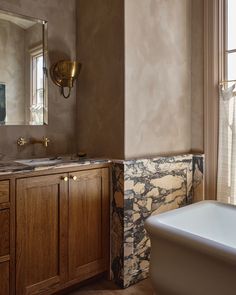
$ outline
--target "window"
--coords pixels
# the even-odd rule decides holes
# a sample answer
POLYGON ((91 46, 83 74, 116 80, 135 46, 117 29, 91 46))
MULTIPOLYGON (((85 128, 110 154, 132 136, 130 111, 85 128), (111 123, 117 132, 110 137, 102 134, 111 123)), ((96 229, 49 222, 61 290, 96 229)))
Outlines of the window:
POLYGON ((221 29, 222 33, 222 37, 220 41, 223 54, 219 55, 219 59, 222 59, 222 68, 223 82, 221 83, 219 101, 219 110, 218 151, 218 166, 217 189, 217 200, 228 203, 236 204, 236 95, 235 91, 236 75, 236 22, 235 18, 236 4, 236 0, 222 0, 222 21, 221 19, 222 27, 221 29))
POLYGON ((43 52, 42 48, 34 48, 31 52, 31 98, 30 109, 31 113, 30 118, 30 124, 40 125, 43 120, 44 109, 43 111, 44 104, 44 94, 43 87, 44 83, 43 66, 43 52))
POLYGON ((236 9, 236 1, 234 0, 225 0, 225 79, 228 80, 236 80, 236 19, 235 15, 236 9))

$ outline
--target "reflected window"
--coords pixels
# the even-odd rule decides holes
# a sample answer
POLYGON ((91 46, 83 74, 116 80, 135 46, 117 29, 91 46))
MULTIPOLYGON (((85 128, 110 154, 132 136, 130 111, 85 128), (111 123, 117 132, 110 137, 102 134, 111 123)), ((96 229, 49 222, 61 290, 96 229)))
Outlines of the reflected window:
POLYGON ((43 123, 44 105, 44 85, 43 64, 43 49, 41 48, 36 48, 32 50, 31 51, 31 102, 30 109, 31 113, 30 120, 30 124, 35 125, 40 125, 42 121, 43 123))

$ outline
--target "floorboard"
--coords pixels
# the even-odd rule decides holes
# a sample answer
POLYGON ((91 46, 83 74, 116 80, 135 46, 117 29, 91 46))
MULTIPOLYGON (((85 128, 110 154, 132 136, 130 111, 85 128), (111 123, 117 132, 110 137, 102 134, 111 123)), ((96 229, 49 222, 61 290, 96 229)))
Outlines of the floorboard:
POLYGON ((70 295, 121 295, 153 295, 154 293, 151 283, 150 279, 146 279, 126 289, 120 289, 112 282, 102 279, 99 280, 82 287, 78 288, 78 290, 77 290, 67 294, 70 295))

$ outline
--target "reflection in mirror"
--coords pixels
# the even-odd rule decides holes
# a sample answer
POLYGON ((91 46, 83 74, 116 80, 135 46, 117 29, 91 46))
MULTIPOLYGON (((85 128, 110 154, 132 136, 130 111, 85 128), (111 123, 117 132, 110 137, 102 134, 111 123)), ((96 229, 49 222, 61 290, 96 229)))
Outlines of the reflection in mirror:
POLYGON ((40 125, 47 124, 48 103, 47 102, 47 87, 46 66, 46 22, 26 17, 15 15, 0 11, 0 125, 40 125))

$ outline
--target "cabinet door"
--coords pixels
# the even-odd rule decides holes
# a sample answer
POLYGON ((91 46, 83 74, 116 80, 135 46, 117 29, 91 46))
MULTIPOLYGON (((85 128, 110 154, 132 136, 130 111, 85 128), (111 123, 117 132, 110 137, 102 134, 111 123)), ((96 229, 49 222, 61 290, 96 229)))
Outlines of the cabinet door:
POLYGON ((0 295, 9 295, 10 286, 9 285, 9 261, 5 261, 7 262, 0 262, 0 295))
POLYGON ((70 175, 69 192, 69 271, 70 279, 84 280, 102 272, 108 270, 109 256, 109 172, 108 168, 77 172, 70 175))
POLYGON ((67 268, 67 241, 68 183, 65 178, 67 175, 60 174, 47 176, 34 177, 17 180, 16 211, 16 289, 17 295, 26 294, 38 294, 58 286, 66 280, 67 268))
POLYGON ((3 209, 5 210, 0 210, 0 259, 4 256, 9 256, 10 252, 10 210, 8 209, 3 209))
POLYGON ((0 210, 0 295, 9 295, 10 283, 9 278, 10 248, 10 210, 8 209, 3 209, 5 210, 0 210))

